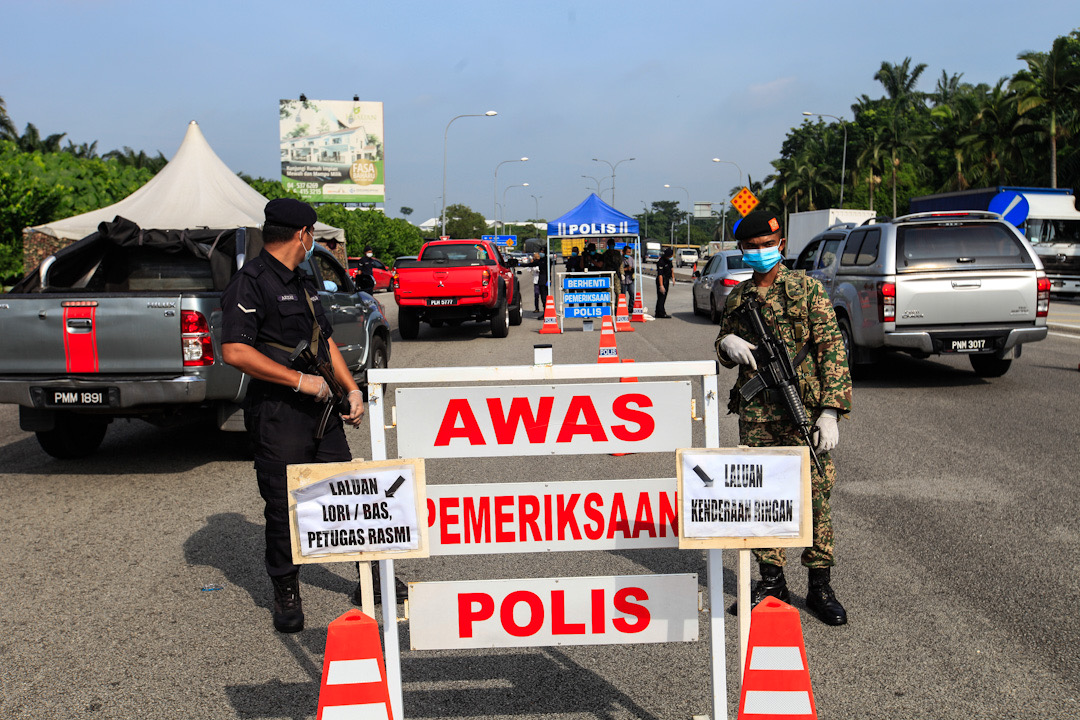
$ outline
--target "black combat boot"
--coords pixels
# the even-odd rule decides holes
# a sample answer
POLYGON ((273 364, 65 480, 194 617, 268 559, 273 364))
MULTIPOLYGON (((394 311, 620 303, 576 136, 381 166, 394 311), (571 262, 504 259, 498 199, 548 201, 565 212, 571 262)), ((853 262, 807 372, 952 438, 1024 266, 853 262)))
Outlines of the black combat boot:
POLYGON ((847 624, 847 615, 844 608, 835 597, 834 592, 830 585, 830 568, 810 568, 808 589, 806 597, 806 606, 819 620, 828 625, 835 626, 847 624))
POLYGON ((790 595, 786 583, 783 567, 765 563, 759 563, 761 579, 752 591, 751 602, 751 607, 755 607, 766 597, 774 597, 786 603, 790 602, 790 595))
POLYGON ((274 589, 273 622, 275 629, 283 633, 293 633, 303 630, 304 624, 304 617, 299 589, 298 572, 290 575, 271 578, 274 589))
MULTIPOLYGON (((372 575, 374 598, 375 603, 381 603, 381 577, 379 572, 377 566, 372 566, 372 575)), ((408 586, 395 576, 395 593, 397 602, 402 602, 408 598, 408 586)), ((362 605, 361 585, 359 581, 352 595, 352 603, 358 607, 362 605)), ((357 570, 359 574, 359 563, 357 563, 357 570)))

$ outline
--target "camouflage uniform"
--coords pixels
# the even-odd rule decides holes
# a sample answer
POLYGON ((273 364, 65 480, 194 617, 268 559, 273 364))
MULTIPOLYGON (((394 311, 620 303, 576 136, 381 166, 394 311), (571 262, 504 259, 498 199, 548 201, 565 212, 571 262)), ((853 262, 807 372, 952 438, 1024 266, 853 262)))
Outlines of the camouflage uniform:
MULTIPOLYGON (((851 411, 852 389, 846 353, 833 308, 822 283, 801 273, 782 267, 763 298, 762 314, 766 323, 784 344, 793 362, 808 340, 813 344, 798 368, 800 396, 813 423, 826 407, 835 408, 841 416, 851 411)), ((749 446, 793 446, 805 444, 782 402, 772 402, 765 391, 748 401, 743 400, 737 390, 756 374, 748 365, 740 365, 738 379, 731 392, 728 410, 739 415, 740 443, 749 446)), ((827 568, 833 565, 833 538, 829 500, 835 479, 835 468, 828 453, 819 455, 825 473, 819 473, 815 467, 811 470, 813 530, 813 546, 804 550, 801 563, 808 568, 827 568)), ((758 292, 751 279, 735 287, 727 299, 715 347, 720 364, 730 368, 737 365, 720 350, 720 340, 730 332, 753 343, 753 334, 736 319, 732 311, 740 305, 745 294, 758 292)), ((754 550, 758 562, 783 566, 785 559, 783 548, 754 550)))

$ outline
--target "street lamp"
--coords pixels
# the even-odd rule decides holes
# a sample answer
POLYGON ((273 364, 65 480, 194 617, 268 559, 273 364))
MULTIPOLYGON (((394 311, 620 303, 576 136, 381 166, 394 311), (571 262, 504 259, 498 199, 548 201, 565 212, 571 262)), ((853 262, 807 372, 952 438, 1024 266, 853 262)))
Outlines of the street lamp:
POLYGON ((595 183, 596 187, 596 194, 599 196, 602 191, 600 186, 602 181, 592 176, 581 175, 582 178, 589 179, 595 183))
MULTIPOLYGON (((688 207, 691 203, 689 193, 684 187, 678 186, 673 186, 669 184, 665 184, 664 187, 667 188, 672 188, 679 189, 683 190, 687 197, 688 207)), ((687 225, 688 229, 687 236, 688 245, 692 244, 690 238, 690 220, 689 213, 687 213, 687 225)))
POLYGON ((843 203, 846 167, 846 149, 847 139, 846 122, 841 118, 834 115, 818 113, 814 113, 809 111, 803 111, 803 116, 810 116, 829 117, 835 119, 841 124, 844 135, 842 162, 840 199, 839 205, 842 210, 843 203))
POLYGON ((496 111, 490 110, 483 114, 466 114, 456 116, 449 121, 444 132, 444 152, 443 175, 443 187, 441 221, 441 234, 445 236, 446 216, 445 218, 446 200, 446 177, 447 155, 447 138, 450 125, 455 121, 463 117, 492 117, 498 114, 496 111))
POLYGON ((743 175, 741 169, 738 164, 733 161, 723 160, 719 158, 712 158, 712 162, 718 163, 722 163, 731 164, 736 167, 739 174, 738 183, 740 185, 742 185, 742 179, 743 175))
POLYGON ((592 158, 593 161, 608 164, 611 169, 612 189, 612 206, 615 206, 615 170, 622 162, 632 161, 636 159, 632 157, 618 161, 613 165, 608 161, 597 158, 592 158))
POLYGON ((498 216, 497 211, 497 176, 499 167, 503 164, 514 162, 525 162, 529 160, 528 156, 523 158, 503 161, 496 165, 494 176, 493 191, 493 229, 497 235, 498 234, 497 221, 498 216))
POLYGON ((521 184, 508 186, 508 187, 504 189, 504 198, 502 206, 502 210, 504 218, 503 222, 505 228, 505 224, 506 192, 510 189, 520 187, 528 187, 529 183, 526 182, 521 184))
MULTIPOLYGON (((726 239, 726 207, 727 195, 725 192, 725 198, 722 203, 721 224, 722 232, 721 247, 726 239)), ((742 172, 738 164, 733 161, 723 160, 719 158, 712 158, 712 161, 716 163, 722 163, 734 165, 738 173, 738 185, 742 186, 742 172)))

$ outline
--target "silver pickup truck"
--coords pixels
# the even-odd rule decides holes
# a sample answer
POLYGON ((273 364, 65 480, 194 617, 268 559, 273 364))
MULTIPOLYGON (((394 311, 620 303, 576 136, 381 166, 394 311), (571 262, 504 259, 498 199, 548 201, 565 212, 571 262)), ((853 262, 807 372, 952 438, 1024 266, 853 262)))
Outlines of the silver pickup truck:
POLYGON ((966 354, 975 373, 988 378, 1003 375, 1020 355, 1023 344, 1046 338, 1050 285, 1040 261, 1023 234, 995 213, 973 211, 944 213, 920 213, 874 224, 833 226, 810 241, 792 266, 823 282, 833 303, 853 370, 876 359, 881 350, 898 350, 923 358, 936 354, 966 354))
MULTIPOLYGON (((225 430, 243 430, 242 403, 249 378, 222 361, 219 338, 221 326, 220 294, 234 271, 261 249, 261 234, 255 229, 176 231, 143 230, 122 218, 100 225, 99 232, 56 253, 0 300, 0 403, 19 404, 21 429, 34 432, 42 448, 53 457, 68 459, 89 455, 99 447, 113 418, 137 418, 163 426, 203 416, 225 430)), ((363 382, 368 367, 387 367, 390 353, 390 331, 380 304, 369 293, 357 288, 345 269, 320 245, 299 270, 314 279, 324 306, 332 312, 334 339, 354 374, 363 382)))

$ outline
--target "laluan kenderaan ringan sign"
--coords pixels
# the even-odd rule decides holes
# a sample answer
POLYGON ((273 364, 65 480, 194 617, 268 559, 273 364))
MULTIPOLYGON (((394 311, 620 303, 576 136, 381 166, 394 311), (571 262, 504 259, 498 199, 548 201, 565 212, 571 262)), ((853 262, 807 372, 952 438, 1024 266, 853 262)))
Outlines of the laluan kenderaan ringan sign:
POLYGON ((423 459, 371 462, 353 462, 291 465, 287 468, 290 524, 293 560, 297 564, 429 557, 426 515, 422 514, 426 501, 423 459))

